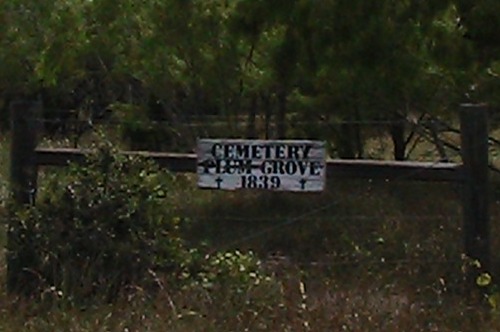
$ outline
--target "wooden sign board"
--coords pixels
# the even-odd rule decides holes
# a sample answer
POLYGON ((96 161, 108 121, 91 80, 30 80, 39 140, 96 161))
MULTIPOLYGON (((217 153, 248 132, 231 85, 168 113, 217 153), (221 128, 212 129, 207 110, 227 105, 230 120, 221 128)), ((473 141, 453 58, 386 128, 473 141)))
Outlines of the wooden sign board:
POLYGON ((313 191, 322 191, 324 187, 326 170, 325 153, 325 142, 302 140, 272 140, 210 139, 199 139, 197 146, 197 162, 198 186, 202 188, 231 190, 240 189, 253 189, 306 192, 313 191))

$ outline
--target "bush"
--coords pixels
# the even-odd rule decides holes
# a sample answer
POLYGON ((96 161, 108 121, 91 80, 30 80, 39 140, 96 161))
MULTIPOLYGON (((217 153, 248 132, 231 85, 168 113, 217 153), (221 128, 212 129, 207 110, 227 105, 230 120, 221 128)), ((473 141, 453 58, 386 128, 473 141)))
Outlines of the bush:
POLYGON ((167 282, 170 291, 205 293, 212 297, 225 298, 227 303, 252 303, 249 307, 272 307, 281 291, 275 280, 265 272, 259 259, 253 253, 231 252, 215 252, 207 256, 199 249, 187 249, 182 235, 181 220, 176 211, 183 210, 175 205, 183 204, 177 195, 184 193, 175 177, 169 173, 160 171, 154 163, 141 158, 132 158, 116 154, 107 146, 88 156, 84 166, 72 165, 64 175, 46 176, 36 206, 11 211, 8 249, 10 274, 15 280, 15 291, 34 297, 51 300, 61 298, 75 304, 119 299, 124 290, 129 289, 152 295, 167 282))
POLYGON ((28 293, 40 292, 45 295, 48 290, 52 294, 74 300, 99 297, 110 301, 125 286, 145 287, 153 285, 153 270, 175 270, 185 258, 185 252, 179 229, 179 219, 173 215, 173 208, 168 200, 173 193, 173 176, 161 171, 153 164, 143 159, 119 156, 106 147, 93 156, 89 156, 85 166, 71 165, 67 176, 50 178, 36 206, 15 212, 11 221, 9 251, 10 261, 22 265, 22 271, 31 275, 30 285, 19 285, 28 288, 28 293))

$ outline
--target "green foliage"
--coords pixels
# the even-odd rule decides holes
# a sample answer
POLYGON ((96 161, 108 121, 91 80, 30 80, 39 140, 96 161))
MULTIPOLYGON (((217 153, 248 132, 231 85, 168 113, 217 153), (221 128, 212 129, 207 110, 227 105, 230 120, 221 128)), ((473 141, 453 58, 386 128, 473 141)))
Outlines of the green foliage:
POLYGON ((66 176, 50 179, 36 206, 17 211, 11 225, 10 255, 32 273, 38 293, 51 289, 67 299, 80 299, 88 297, 111 299, 126 286, 152 286, 151 270, 177 270, 184 258, 185 252, 179 233, 179 219, 173 215, 170 203, 173 188, 171 175, 160 172, 152 163, 140 159, 120 157, 107 149, 101 149, 97 156, 89 156, 85 166, 72 166, 66 176))
MULTIPOLYGON (((242 119, 242 110, 259 121, 258 109, 266 109, 266 135, 273 137, 273 121, 282 132, 285 123, 308 122, 308 130, 288 130, 287 135, 304 136, 332 141, 341 150, 354 150, 348 145, 357 140, 359 156, 365 139, 359 128, 336 128, 325 130, 324 124, 342 121, 394 120, 397 116, 425 112, 449 114, 457 104, 467 99, 498 105, 498 57, 497 34, 498 1, 484 0, 471 3, 462 0, 422 1, 314 1, 207 0, 185 1, 172 0, 143 2, 135 0, 113 1, 57 0, 47 4, 29 0, 13 0, 0 3, 0 22, 4 28, 0 33, 0 111, 6 115, 5 105, 12 98, 31 98, 41 92, 61 99, 45 101, 53 108, 104 108, 117 103, 130 105, 136 113, 149 113, 148 97, 153 95, 165 105, 177 125, 192 116, 223 115, 233 127, 242 119), (255 102, 260 96, 267 100, 267 104, 255 102), (71 106, 61 101, 73 98, 71 106)), ((156 128, 146 128, 141 134, 148 136, 150 141, 161 140, 156 128)), ((139 114, 134 117, 150 119, 149 115, 139 114)))
POLYGON ((260 261, 253 253, 223 252, 204 255, 197 249, 187 250, 183 237, 181 221, 175 205, 178 200, 179 186, 171 174, 160 171, 156 165, 144 159, 119 155, 106 145, 88 156, 85 166, 72 165, 64 176, 50 176, 46 179, 36 206, 16 209, 12 206, 8 247, 10 265, 17 273, 20 281, 15 289, 28 295, 48 299, 60 298, 77 303, 87 300, 115 301, 122 292, 138 288, 150 293, 162 285, 159 274, 175 289, 200 290, 231 297, 236 301, 256 291, 264 304, 268 304, 264 289, 277 291, 276 285, 264 270, 260 261))
POLYGON ((176 136, 173 127, 166 125, 161 121, 161 113, 158 119, 158 115, 152 114, 151 109, 144 106, 127 104, 116 103, 111 106, 113 114, 113 118, 120 120, 119 130, 120 140, 126 144, 130 150, 175 151, 176 136))

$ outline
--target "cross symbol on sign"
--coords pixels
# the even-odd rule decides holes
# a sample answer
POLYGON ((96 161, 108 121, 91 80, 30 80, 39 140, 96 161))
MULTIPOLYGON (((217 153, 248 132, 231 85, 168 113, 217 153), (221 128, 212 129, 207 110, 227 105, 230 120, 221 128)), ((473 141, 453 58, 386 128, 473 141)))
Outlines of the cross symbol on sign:
POLYGON ((217 185, 217 189, 221 189, 221 184, 223 181, 223 179, 219 177, 217 177, 215 181, 216 181, 217 185))

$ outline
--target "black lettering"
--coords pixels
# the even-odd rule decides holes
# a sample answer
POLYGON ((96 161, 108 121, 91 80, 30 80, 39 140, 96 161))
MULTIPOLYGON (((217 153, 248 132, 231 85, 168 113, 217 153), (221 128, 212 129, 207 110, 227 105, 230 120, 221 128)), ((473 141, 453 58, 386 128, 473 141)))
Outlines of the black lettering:
POLYGON ((259 178, 260 182, 258 186, 259 188, 268 189, 268 176, 264 175, 259 176, 259 178))
POLYGON ((201 165, 203 168, 203 173, 205 174, 209 174, 210 172, 210 168, 215 166, 214 161, 212 160, 205 160, 201 165))
POLYGON ((274 189, 279 188, 281 184, 281 181, 279 177, 277 176, 271 176, 270 179, 271 184, 271 188, 274 189))
POLYGON ((242 159, 250 159, 249 155, 249 151, 250 149, 249 145, 237 145, 236 148, 236 157, 242 159))
POLYGON ((292 175, 296 173, 297 171, 297 166, 295 162, 293 161, 288 161, 285 166, 286 172, 288 175, 292 175))
POLYGON ((253 145, 252 148, 252 159, 258 159, 262 158, 261 151, 262 146, 257 145, 253 145))
POLYGON ((275 148, 275 155, 276 159, 284 159, 285 157, 285 146, 283 145, 276 145, 275 148))
POLYGON ((263 161, 260 167, 260 169, 263 174, 267 174, 272 173, 273 169, 273 161, 266 160, 264 161, 263 161))
POLYGON ((303 146, 303 159, 307 159, 309 157, 309 153, 312 147, 313 146, 308 145, 304 145, 306 146, 303 146))
POLYGON ((252 160, 248 159, 249 160, 238 160, 239 163, 238 174, 251 174, 252 170, 252 160))
POLYGON ((234 174, 236 172, 236 168, 235 165, 236 161, 232 160, 226 160, 226 163, 224 169, 225 174, 234 174))
POLYGON ((234 154, 235 146, 233 145, 225 145, 224 148, 224 159, 232 159, 236 156, 234 154))
POLYGON ((285 165, 283 161, 281 160, 276 160, 274 161, 273 162, 273 174, 285 174, 285 165))
POLYGON ((298 146, 290 145, 292 146, 288 146, 288 158, 293 159, 299 159, 299 153, 300 147, 298 146))
POLYGON ((218 150, 222 148, 223 147, 219 144, 217 143, 212 146, 211 152, 214 158, 219 159, 222 157, 219 152, 218 150))
POLYGON ((253 175, 249 175, 247 181, 248 183, 247 188, 251 188, 252 189, 257 187, 257 176, 253 175))
POLYGON ((273 148, 269 145, 264 145, 263 147, 265 151, 265 157, 266 159, 270 159, 271 157, 271 148, 273 148))
POLYGON ((224 160, 219 159, 216 159, 214 160, 215 164, 215 174, 221 174, 222 172, 221 165, 223 161, 224 160))
POLYGON ((304 175, 305 174, 307 169, 307 164, 309 164, 305 161, 300 160, 296 162, 298 166, 298 169, 300 173, 300 175, 304 175))
POLYGON ((322 166, 320 162, 314 161, 310 163, 310 175, 313 176, 319 176, 321 173, 322 166))

